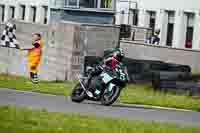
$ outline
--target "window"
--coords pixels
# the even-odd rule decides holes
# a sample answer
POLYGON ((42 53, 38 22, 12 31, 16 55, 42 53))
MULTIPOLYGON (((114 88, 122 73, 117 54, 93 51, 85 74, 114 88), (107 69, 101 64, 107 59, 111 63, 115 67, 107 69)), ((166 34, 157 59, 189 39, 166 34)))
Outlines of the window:
POLYGON ((5 6, 4 5, 0 5, 0 21, 4 22, 2 21, 4 21, 5 11, 5 6))
POLYGON ((99 8, 108 9, 112 9, 114 6, 113 7, 114 3, 113 1, 115 0, 65 0, 65 7, 69 7, 80 8, 97 8, 101 9, 99 8))
POLYGON ((133 14, 133 25, 137 25, 138 23, 138 10, 134 9, 132 10, 131 10, 133 14))
POLYGON ((99 8, 112 8, 113 6, 113 0, 101 0, 101 7, 99 8))
POLYGON ((168 23, 167 32, 167 46, 172 46, 173 36, 173 34, 174 24, 170 23, 168 23))
POLYGON ((185 14, 187 15, 187 22, 186 37, 185 44, 185 48, 192 48, 193 35, 194 27, 194 14, 190 13, 185 14))
POLYGON ((173 40, 174 25, 174 21, 175 15, 174 11, 168 11, 168 18, 167 33, 167 38, 166 45, 168 46, 172 46, 173 40))
POLYGON ((98 0, 80 0, 79 2, 79 6, 85 8, 97 8, 98 6, 98 0))
POLYGON ((65 0, 65 6, 70 7, 79 7, 79 0, 65 0))
POLYGON ((21 20, 25 20, 25 5, 21 5, 20 8, 21 20))
POLYGON ((69 3, 67 4, 74 6, 76 6, 78 2, 77 0, 69 0, 69 3))
POLYGON ((152 28, 152 33, 154 33, 155 28, 156 16, 156 12, 153 11, 149 11, 149 17, 150 15, 149 23, 149 27, 152 28))
POLYGON ((15 14, 15 7, 11 6, 10 9, 10 18, 14 18, 15 14))
POLYGON ((31 18, 32 22, 34 22, 36 21, 36 7, 32 6, 31 9, 31 16, 32 20, 31 18))
POLYGON ((47 24, 47 23, 48 19, 47 21, 48 15, 48 7, 47 6, 43 6, 44 12, 44 22, 42 23, 47 24))

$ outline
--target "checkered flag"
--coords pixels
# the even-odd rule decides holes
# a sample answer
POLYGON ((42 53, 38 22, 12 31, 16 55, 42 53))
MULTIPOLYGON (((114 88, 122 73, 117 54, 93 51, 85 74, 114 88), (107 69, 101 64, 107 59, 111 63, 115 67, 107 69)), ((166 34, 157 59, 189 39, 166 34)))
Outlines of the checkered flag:
POLYGON ((7 23, 2 35, 0 41, 0 46, 11 48, 13 48, 20 49, 19 44, 19 42, 17 41, 15 33, 16 33, 16 25, 11 23, 7 23))

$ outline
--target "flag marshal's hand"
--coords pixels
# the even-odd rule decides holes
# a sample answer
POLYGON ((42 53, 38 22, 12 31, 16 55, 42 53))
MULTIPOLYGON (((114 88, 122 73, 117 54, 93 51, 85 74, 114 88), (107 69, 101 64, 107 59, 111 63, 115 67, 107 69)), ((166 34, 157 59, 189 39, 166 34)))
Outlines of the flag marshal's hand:
POLYGON ((20 48, 20 50, 25 51, 26 50, 30 50, 34 48, 26 48, 24 49, 20 48))
POLYGON ((29 50, 27 49, 21 49, 20 47, 21 52, 22 51, 29 50))

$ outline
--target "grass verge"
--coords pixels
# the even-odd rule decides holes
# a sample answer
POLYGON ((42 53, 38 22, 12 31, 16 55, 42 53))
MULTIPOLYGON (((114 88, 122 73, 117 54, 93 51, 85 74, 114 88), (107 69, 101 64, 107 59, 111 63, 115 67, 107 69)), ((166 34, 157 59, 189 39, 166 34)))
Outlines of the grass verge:
POLYGON ((83 116, 75 114, 54 113, 50 113, 45 111, 39 111, 22 108, 8 107, 0 107, 0 132, 3 133, 75 133, 79 132, 84 133, 107 133, 111 132, 116 133, 169 133, 200 133, 200 128, 183 127, 175 125, 169 124, 161 124, 153 122, 132 121, 116 119, 100 118, 92 116, 83 116))
MULTIPOLYGON (((130 104, 142 104, 156 106, 168 107, 172 108, 185 109, 199 111, 200 113, 200 99, 193 99, 192 97, 185 95, 178 95, 171 93, 154 92, 151 86, 151 85, 146 84, 144 85, 129 85, 123 90, 121 95, 119 99, 120 102, 130 104)), ((11 75, 0 74, 0 88, 8 88, 26 91, 30 91, 44 93, 58 95, 69 95, 71 91, 71 89, 75 84, 75 82, 41 82, 37 85, 31 84, 33 83, 28 82, 28 80, 22 77, 10 76, 11 75)))
POLYGON ((43 93, 57 95, 69 95, 71 89, 75 83, 73 82, 50 82, 42 81, 38 84, 33 84, 28 80, 25 78, 11 75, 1 74, 0 75, 0 88, 7 88, 19 90, 25 91, 29 91, 43 93))
POLYGON ((154 106, 168 107, 171 108, 183 109, 192 110, 200 112, 200 99, 194 99, 194 98, 190 96, 177 94, 168 92, 168 93, 161 92, 157 91, 158 92, 153 91, 153 89, 151 85, 145 84, 147 85, 129 85, 122 93, 120 97, 120 101, 124 103, 131 104, 142 104, 154 106))

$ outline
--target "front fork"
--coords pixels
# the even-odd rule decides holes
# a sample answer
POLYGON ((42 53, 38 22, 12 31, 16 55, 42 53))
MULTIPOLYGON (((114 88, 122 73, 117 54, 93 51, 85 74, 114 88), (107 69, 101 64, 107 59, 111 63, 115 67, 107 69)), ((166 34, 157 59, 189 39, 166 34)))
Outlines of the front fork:
POLYGON ((108 91, 111 92, 112 91, 114 86, 116 85, 112 83, 111 82, 108 86, 108 91))
POLYGON ((83 83, 85 79, 86 81, 86 78, 82 77, 79 76, 78 78, 79 82, 81 85, 81 86, 84 90, 87 95, 91 98, 93 97, 93 94, 89 91, 87 90, 84 83, 83 83))

